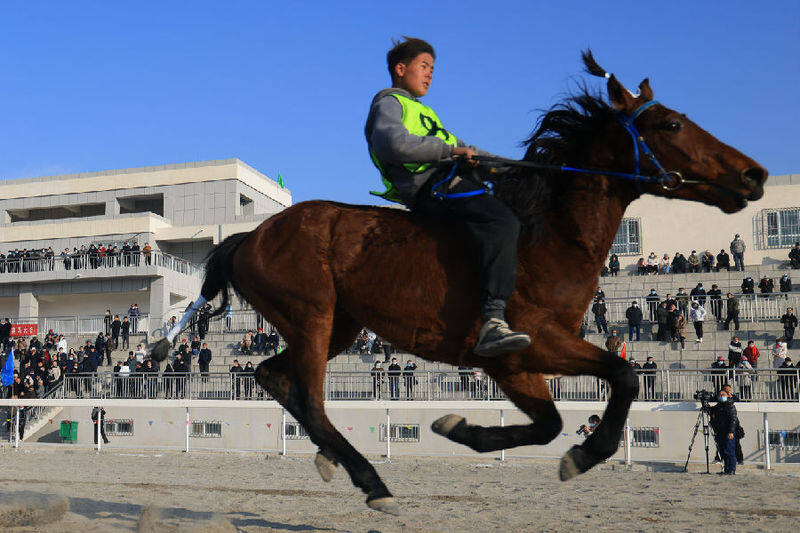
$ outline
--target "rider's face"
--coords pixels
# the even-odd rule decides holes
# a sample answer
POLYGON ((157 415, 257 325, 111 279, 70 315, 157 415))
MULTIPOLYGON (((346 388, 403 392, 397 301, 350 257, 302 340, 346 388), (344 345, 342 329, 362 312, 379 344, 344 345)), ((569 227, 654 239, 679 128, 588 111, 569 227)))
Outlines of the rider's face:
POLYGON ((427 93, 431 85, 434 66, 434 58, 428 53, 422 53, 407 63, 398 63, 395 67, 394 72, 396 81, 395 86, 406 90, 416 97, 422 97, 427 93))

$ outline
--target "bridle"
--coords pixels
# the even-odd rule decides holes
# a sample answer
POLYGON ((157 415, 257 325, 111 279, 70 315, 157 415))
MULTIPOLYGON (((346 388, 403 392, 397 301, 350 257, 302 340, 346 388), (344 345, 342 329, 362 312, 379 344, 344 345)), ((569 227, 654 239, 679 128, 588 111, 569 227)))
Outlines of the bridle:
MULTIPOLYGON (((708 184, 707 182, 685 179, 679 171, 668 171, 662 166, 633 122, 644 112, 661 102, 652 100, 637 108, 632 114, 628 115, 621 112, 616 113, 615 117, 632 139, 635 164, 635 173, 618 172, 600 169, 592 169, 578 168, 565 165, 553 165, 531 161, 510 159, 494 156, 475 155, 471 158, 479 162, 492 163, 497 163, 508 166, 527 167, 562 172, 568 172, 588 174, 598 174, 620 178, 634 182, 640 195, 644 192, 641 187, 643 183, 658 183, 665 191, 675 191, 685 184, 708 184), (657 174, 652 175, 641 174, 640 165, 642 154, 656 168, 657 174)), ((435 197, 440 199, 463 198, 484 194, 490 192, 492 188, 488 182, 486 188, 467 192, 455 193, 445 193, 438 191, 439 186, 453 179, 459 162, 456 162, 446 177, 433 185, 432 192, 435 197)))

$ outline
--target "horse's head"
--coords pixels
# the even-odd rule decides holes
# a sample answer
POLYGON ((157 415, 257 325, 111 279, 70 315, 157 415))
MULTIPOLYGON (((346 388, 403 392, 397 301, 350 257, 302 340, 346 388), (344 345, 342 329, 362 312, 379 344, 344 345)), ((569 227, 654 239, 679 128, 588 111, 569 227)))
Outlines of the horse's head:
POLYGON ((622 116, 633 118, 634 129, 652 152, 657 162, 652 161, 645 152, 641 154, 641 170, 643 174, 661 177, 661 183, 642 183, 643 191, 662 196, 697 201, 717 206, 726 213, 733 213, 745 207, 748 200, 759 200, 763 195, 763 185, 768 175, 767 171, 752 159, 720 141, 697 125, 686 116, 661 104, 647 104, 653 101, 653 92, 647 79, 640 83, 638 94, 634 95, 628 90, 611 74, 607 74, 595 63, 590 52, 584 55, 584 61, 590 73, 608 78, 607 86, 610 102, 622 116))

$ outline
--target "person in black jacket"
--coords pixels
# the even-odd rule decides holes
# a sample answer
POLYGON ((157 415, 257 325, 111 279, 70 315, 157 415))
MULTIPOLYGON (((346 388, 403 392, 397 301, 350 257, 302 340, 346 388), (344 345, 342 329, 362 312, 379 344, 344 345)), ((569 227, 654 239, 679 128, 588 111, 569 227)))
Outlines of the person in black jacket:
POLYGON ((399 382, 402 369, 398 363, 396 358, 392 358, 391 363, 387 369, 387 373, 390 393, 390 399, 395 400, 399 399, 399 382))
POLYGON ((702 283, 698 283, 696 287, 690 291, 690 298, 698 302, 700 306, 705 306, 706 300, 706 292, 703 287, 702 283))
POLYGON ((798 321, 797 316, 793 314, 793 307, 788 307, 786 313, 781 316, 780 321, 784 329, 784 335, 787 345, 787 349, 791 349, 795 329, 798 325, 798 321))
POLYGON ((742 280, 741 289, 743 294, 754 294, 754 290, 755 286, 753 278, 748 276, 742 280))
POLYGON ((718 271, 722 270, 724 268, 728 271, 730 271, 730 257, 723 248, 717 256, 717 265, 715 270, 718 271))
POLYGON ((403 375, 405 384, 406 392, 406 397, 409 401, 413 399, 413 392, 415 383, 414 372, 416 370, 417 366, 412 360, 408 360, 406 365, 403 369, 402 375, 403 375))
POLYGON ((758 287, 762 294, 771 294, 774 290, 774 281, 769 277, 765 275, 760 281, 758 287))
POLYGON ((633 341, 633 334, 636 333, 636 341, 640 341, 640 335, 641 323, 643 319, 643 314, 641 309, 636 301, 632 301, 631 306, 626 311, 626 317, 628 322, 629 336, 629 341, 633 341))
POLYGON ((592 306, 591 310, 594 315, 595 319, 595 323, 599 334, 603 333, 608 334, 608 330, 606 317, 607 309, 603 299, 599 298, 592 306))
POLYGON ((210 363, 212 359, 212 354, 211 350, 207 348, 207 343, 203 343, 200 351, 198 355, 198 361, 199 369, 203 376, 208 377, 210 363))
POLYGON ((736 429, 739 423, 736 409, 733 401, 729 401, 730 397, 726 390, 723 388, 718 391, 718 403, 711 409, 711 425, 714 430, 716 442, 724 461, 724 468, 723 473, 729 475, 735 475, 736 471, 737 462, 735 450, 735 439, 736 429))
POLYGON ((788 255, 790 260, 791 268, 796 269, 800 268, 800 242, 796 242, 794 246, 790 251, 788 255))
POLYGON ((788 274, 783 274, 779 280, 779 289, 781 293, 787 293, 792 291, 792 280, 788 274))
POLYGON ((644 376, 643 378, 644 384, 645 399, 651 400, 655 398, 655 386, 657 365, 652 356, 648 356, 645 363, 642 367, 644 376))
MULTIPOLYGON (((106 435, 105 427, 104 422, 106 413, 103 406, 98 407, 94 407, 91 413, 91 418, 94 424, 99 426, 99 432, 102 437, 104 443, 107 444, 110 442, 106 435)), ((94 443, 97 444, 98 442, 98 434, 97 427, 93 428, 93 433, 94 443)))
POLYGON ((3 351, 7 351, 8 346, 10 342, 10 338, 12 326, 10 322, 9 318, 5 318, 3 323, 0 326, 0 343, 2 346, 3 351))
POLYGON ((645 300, 647 304, 649 312, 649 319, 652 324, 657 321, 656 312, 660 298, 654 289, 651 288, 650 293, 646 295, 645 300))
POLYGON ((722 319, 722 292, 719 288, 717 284, 713 284, 712 289, 707 292, 707 296, 709 297, 711 309, 712 314, 713 314, 719 323, 722 319))

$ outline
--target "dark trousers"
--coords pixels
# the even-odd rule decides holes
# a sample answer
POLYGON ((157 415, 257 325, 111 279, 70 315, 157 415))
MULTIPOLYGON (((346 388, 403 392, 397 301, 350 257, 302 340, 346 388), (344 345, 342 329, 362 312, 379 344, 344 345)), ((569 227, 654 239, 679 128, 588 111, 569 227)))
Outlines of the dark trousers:
POLYGON ((785 327, 784 330, 784 336, 787 343, 787 349, 791 349, 792 347, 792 343, 795 330, 795 328, 791 327, 785 327))
POLYGON ((743 253, 732 253, 733 257, 736 271, 744 271, 744 266, 743 253))
MULTIPOLYGON (((419 192, 412 211, 461 222, 467 232, 479 275, 483 299, 494 308, 497 300, 507 302, 515 287, 517 263, 517 251, 520 222, 512 210, 495 197, 487 194, 465 198, 447 199, 437 199, 432 196, 430 190, 437 178, 435 175, 419 192)), ((453 193, 475 190, 478 186, 463 180, 446 192, 453 193)))
POLYGON ((737 463, 735 449, 735 439, 729 439, 727 434, 717 436, 717 443, 718 449, 724 464, 724 471, 726 474, 735 473, 737 463))
POLYGON ((605 317, 600 315, 595 315, 595 323, 599 333, 604 333, 608 334, 607 321, 605 317))
POLYGON ((634 333, 635 331, 636 341, 640 341, 640 327, 639 323, 634 325, 630 325, 628 326, 629 332, 629 341, 633 341, 634 333))
POLYGON ((702 340, 703 336, 703 322, 701 321, 695 321, 693 323, 697 338, 702 340))
POLYGON ((740 330, 739 320, 739 316, 738 312, 736 313, 729 313, 726 318, 724 325, 725 329, 728 330, 730 329, 730 322, 733 321, 735 326, 735 330, 740 330))

